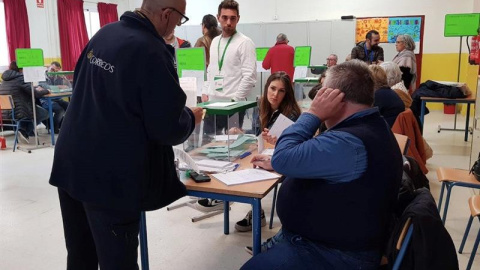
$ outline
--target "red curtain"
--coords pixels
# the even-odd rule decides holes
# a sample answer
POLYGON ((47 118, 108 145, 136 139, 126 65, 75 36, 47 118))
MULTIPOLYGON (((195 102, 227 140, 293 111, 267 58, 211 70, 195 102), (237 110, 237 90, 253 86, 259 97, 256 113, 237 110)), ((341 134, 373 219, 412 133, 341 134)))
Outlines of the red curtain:
POLYGON ((15 60, 15 49, 20 48, 30 48, 30 39, 29 26, 26 6, 25 4, 25 0, 3 0, 5 13, 6 27, 7 41, 9 49, 9 55, 10 61, 15 60))
POLYGON ((115 4, 101 3, 99 2, 97 7, 98 7, 99 16, 100 20, 100 27, 102 27, 107 24, 113 22, 118 21, 117 5, 115 4))
POLYGON ((58 0, 57 4, 58 6, 58 13, 59 31, 60 41, 61 57, 63 66, 62 70, 74 70, 77 61, 83 49, 88 42, 88 36, 85 22, 83 6, 83 1, 79 0, 58 0))

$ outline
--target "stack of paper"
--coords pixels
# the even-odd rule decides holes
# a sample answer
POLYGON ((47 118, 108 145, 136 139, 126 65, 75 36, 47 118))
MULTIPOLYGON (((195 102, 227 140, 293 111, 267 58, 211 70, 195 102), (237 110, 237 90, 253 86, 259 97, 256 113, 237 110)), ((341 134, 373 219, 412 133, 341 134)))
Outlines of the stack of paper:
POLYGON ((196 164, 198 167, 200 171, 207 172, 218 172, 233 171, 236 167, 238 164, 230 162, 220 161, 207 159, 203 159, 196 162, 196 164))
POLYGON ((212 176, 227 185, 235 185, 247 183, 274 179, 279 178, 279 175, 260 169, 247 169, 226 173, 212 174, 212 176))

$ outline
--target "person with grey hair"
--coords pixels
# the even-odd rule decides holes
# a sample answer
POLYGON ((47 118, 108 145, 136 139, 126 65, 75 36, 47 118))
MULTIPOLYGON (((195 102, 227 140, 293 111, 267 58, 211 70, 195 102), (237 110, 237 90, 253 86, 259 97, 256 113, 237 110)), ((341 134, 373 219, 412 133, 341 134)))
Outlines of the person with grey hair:
POLYGON ((337 65, 338 60, 338 56, 335 54, 330 54, 326 60, 327 62, 326 64, 329 69, 331 67, 337 65))
POLYGON ((308 111, 302 114, 296 122, 285 130, 278 140, 271 160, 255 161, 254 165, 275 171, 285 176, 277 198, 277 212, 283 228, 267 243, 262 245, 261 253, 251 258, 241 269, 378 269, 390 222, 397 205, 398 190, 402 176, 402 157, 395 137, 377 108, 372 106, 374 99, 374 81, 367 65, 359 60, 351 60, 328 69, 323 88, 317 93, 308 111), (322 122, 326 124, 327 130, 317 136, 313 136, 322 122), (309 202, 299 207, 298 202, 309 202), (356 221, 355 226, 351 226, 352 220, 356 221))
POLYGON ((50 183, 58 189, 67 252, 67 270, 84 269, 120 269, 129 270, 138 269, 138 237, 141 211, 149 211, 161 208, 186 195, 186 188, 177 176, 172 147, 185 141, 202 118, 202 109, 185 107, 186 96, 179 85, 177 73, 173 64, 174 48, 166 44, 163 38, 189 19, 184 15, 186 8, 186 0, 143 0, 141 7, 133 12, 127 11, 121 16, 120 21, 104 26, 91 38, 78 59, 73 86, 73 95, 62 125, 62 130, 55 147, 50 183), (125 135, 125 127, 132 131, 125 135), (137 65, 142 69, 131 69, 137 65))
POLYGON ((396 63, 389 61, 380 64, 379 66, 384 69, 387 76, 387 80, 388 84, 392 90, 396 92, 403 102, 405 106, 405 108, 409 108, 411 106, 412 100, 407 88, 406 88, 402 79, 402 73, 399 67, 396 63))
POLYGON ((396 49, 398 53, 393 59, 392 62, 396 63, 400 68, 402 72, 402 79, 407 89, 411 89, 413 91, 416 86, 417 72, 416 59, 414 51, 416 46, 413 39, 410 35, 404 34, 406 35, 398 35, 396 41, 396 49))
POLYGON ((262 67, 267 70, 270 69, 272 74, 281 71, 286 72, 292 81, 294 77, 294 49, 292 46, 288 45, 289 41, 285 33, 280 33, 277 37, 275 46, 271 47, 262 63, 262 67))

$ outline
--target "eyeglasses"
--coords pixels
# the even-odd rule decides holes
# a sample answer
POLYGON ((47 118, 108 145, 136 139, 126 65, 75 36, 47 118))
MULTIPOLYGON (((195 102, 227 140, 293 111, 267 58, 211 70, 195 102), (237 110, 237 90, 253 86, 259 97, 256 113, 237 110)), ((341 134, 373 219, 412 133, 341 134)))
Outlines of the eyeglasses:
POLYGON ((335 61, 337 59, 330 58, 325 59, 328 61, 335 61))
POLYGON ((185 24, 189 19, 189 18, 182 13, 176 9, 172 7, 167 7, 170 9, 171 9, 176 12, 182 16, 182 20, 181 18, 180 23, 179 25, 185 24))

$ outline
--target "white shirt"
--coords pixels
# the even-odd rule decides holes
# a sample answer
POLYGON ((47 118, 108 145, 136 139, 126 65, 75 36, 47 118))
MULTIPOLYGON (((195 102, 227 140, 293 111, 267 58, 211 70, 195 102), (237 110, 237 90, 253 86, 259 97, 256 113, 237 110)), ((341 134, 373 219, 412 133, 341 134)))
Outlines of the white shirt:
POLYGON ((237 32, 233 37, 225 53, 222 69, 223 70, 219 71, 219 61, 222 56, 228 41, 230 37, 224 39, 221 35, 214 38, 211 44, 210 51, 210 63, 207 70, 207 78, 208 82, 202 90, 202 94, 208 95, 210 100, 244 100, 256 84, 256 56, 255 45, 251 39, 239 32, 237 32), (223 91, 215 91, 214 77, 220 75, 224 77, 223 91))

